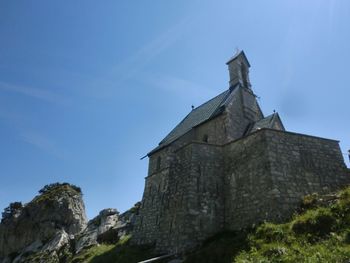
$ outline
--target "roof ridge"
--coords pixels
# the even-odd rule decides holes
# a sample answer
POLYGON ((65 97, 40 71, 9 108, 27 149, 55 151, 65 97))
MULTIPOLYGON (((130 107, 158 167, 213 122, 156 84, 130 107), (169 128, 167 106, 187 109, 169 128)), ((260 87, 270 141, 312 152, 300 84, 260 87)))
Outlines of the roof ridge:
MULTIPOLYGON (((207 104, 215 99, 219 97, 225 93, 229 91, 228 89, 222 92, 216 96, 203 103, 197 107, 193 109, 195 110, 207 104)), ((225 97, 226 99, 226 96, 225 97)))
POLYGON ((218 114, 218 110, 222 105, 223 101, 227 100, 228 93, 229 95, 231 90, 227 89, 214 97, 203 103, 189 112, 165 137, 162 141, 160 141, 159 145, 168 144, 172 142, 186 133, 193 128, 207 120, 218 114))

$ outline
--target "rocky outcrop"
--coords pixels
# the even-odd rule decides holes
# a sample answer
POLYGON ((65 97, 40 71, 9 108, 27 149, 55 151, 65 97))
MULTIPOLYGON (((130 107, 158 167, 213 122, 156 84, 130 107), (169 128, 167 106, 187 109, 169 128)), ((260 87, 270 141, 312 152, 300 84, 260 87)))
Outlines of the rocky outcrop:
POLYGON ((54 184, 46 186, 38 192, 42 193, 37 196, 30 202, 23 206, 19 203, 13 203, 5 211, 0 226, 0 262, 16 262, 56 262, 55 260, 63 257, 59 254, 65 251, 68 253, 74 249, 71 244, 71 240, 74 240, 74 236, 80 233, 86 228, 87 222, 84 205, 80 188, 65 183, 63 184, 54 184), (50 261, 45 258, 50 258, 50 261), (33 259, 29 258, 36 257, 33 259))
POLYGON ((134 207, 120 215, 116 209, 110 208, 102 210, 96 217, 88 222, 85 215, 85 209, 80 188, 66 183, 61 184, 57 183, 46 186, 39 191, 40 195, 36 196, 32 201, 27 204, 23 205, 19 202, 12 203, 3 213, 0 228, 0 263, 56 263, 71 262, 75 255, 80 253, 84 249, 104 243, 115 244, 121 237, 131 234, 134 226, 136 215, 139 213, 140 203, 135 204, 134 207))
MULTIPOLYGON (((100 212, 98 216, 88 222, 88 224, 84 231, 78 236, 75 248, 78 254, 82 249, 99 244, 98 239, 102 236, 108 231, 116 227, 118 223, 119 215, 118 210, 110 208, 109 209, 105 209, 100 212)), ((116 232, 114 236, 116 242, 118 235, 116 232)))
POLYGON ((111 208, 105 209, 100 212, 98 216, 88 222, 86 229, 78 236, 75 247, 76 253, 79 253, 82 249, 96 245, 102 243, 115 243, 122 237, 127 235, 131 233, 135 221, 135 217, 138 212, 140 204, 138 202, 134 207, 125 212, 126 213, 121 214, 115 209, 111 208))

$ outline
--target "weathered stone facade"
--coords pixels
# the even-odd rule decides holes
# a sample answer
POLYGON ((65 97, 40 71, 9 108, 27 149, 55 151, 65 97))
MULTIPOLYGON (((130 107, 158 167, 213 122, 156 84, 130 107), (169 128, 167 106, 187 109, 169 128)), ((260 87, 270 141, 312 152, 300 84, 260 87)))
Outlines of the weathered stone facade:
POLYGON ((234 230, 267 220, 280 221, 290 217, 299 203, 302 196, 316 192, 323 193, 334 191, 349 183, 349 175, 339 148, 338 141, 331 140, 305 135, 269 129, 262 129, 242 139, 224 146, 224 155, 226 198, 225 228, 234 230))
POLYGON ((228 62, 230 73, 230 89, 195 109, 149 154, 149 169, 139 215, 136 220, 133 242, 140 244, 155 244, 157 249, 161 251, 181 252, 195 247, 211 235, 224 230, 237 230, 267 220, 279 221, 291 216, 303 195, 315 192, 327 192, 340 188, 349 182, 349 176, 337 141, 294 133, 286 132, 277 113, 264 118, 250 85, 248 73, 249 63, 242 51, 228 62))

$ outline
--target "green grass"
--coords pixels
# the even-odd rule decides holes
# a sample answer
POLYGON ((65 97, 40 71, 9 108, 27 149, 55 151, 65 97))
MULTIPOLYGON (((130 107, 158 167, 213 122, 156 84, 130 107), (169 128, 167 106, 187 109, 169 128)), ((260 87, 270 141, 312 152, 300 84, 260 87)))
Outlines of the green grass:
POLYGON ((241 252, 231 261, 239 263, 291 262, 326 263, 336 263, 349 262, 350 256, 350 187, 339 192, 337 200, 333 203, 323 207, 317 206, 316 198, 321 198, 315 195, 304 198, 304 208, 308 208, 302 213, 294 216, 292 220, 284 224, 279 224, 265 223, 258 227, 249 237, 249 241, 250 249, 241 252))
POLYGON ((97 246, 92 247, 84 250, 79 254, 74 257, 70 263, 130 263, 134 263, 154 257, 153 250, 151 247, 145 246, 133 246, 129 244, 130 236, 128 236, 118 241, 120 242, 116 244, 110 245, 104 244, 97 246))
POLYGON ((350 256, 350 187, 337 193, 336 199, 331 202, 317 202, 323 197, 315 194, 304 197, 300 213, 295 215, 290 221, 283 224, 276 224, 267 222, 262 224, 255 229, 248 231, 237 233, 221 233, 207 240, 204 245, 195 252, 188 255, 185 263, 277 263, 281 262, 292 263, 296 262, 301 263, 341 263, 349 262, 350 256))
MULTIPOLYGON (((350 256, 350 187, 339 192, 331 202, 317 202, 323 197, 318 195, 312 195, 304 197, 300 213, 295 215, 290 221, 283 224, 277 224, 266 222, 254 229, 237 232, 226 232, 220 233, 208 239, 200 248, 186 256, 185 263, 277 263, 281 262, 292 263, 341 263, 349 262, 350 256)), ((114 244, 104 244, 86 249, 79 254, 74 256, 68 263, 133 263, 155 257, 152 247, 130 245, 129 236, 114 244)))

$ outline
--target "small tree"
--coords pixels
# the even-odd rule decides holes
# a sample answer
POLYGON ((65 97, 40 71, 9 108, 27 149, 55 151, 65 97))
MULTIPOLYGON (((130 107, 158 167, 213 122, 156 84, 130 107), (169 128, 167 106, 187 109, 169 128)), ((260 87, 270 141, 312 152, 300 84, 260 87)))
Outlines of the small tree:
POLYGON ((4 212, 2 212, 2 218, 1 222, 5 221, 4 220, 12 218, 13 216, 17 214, 22 210, 23 206, 21 202, 12 202, 14 203, 10 203, 10 205, 4 209, 4 212))

